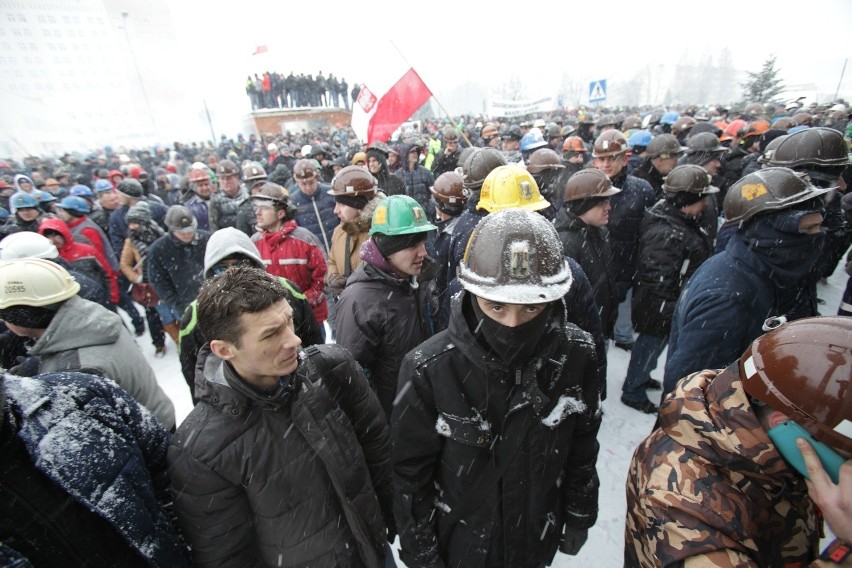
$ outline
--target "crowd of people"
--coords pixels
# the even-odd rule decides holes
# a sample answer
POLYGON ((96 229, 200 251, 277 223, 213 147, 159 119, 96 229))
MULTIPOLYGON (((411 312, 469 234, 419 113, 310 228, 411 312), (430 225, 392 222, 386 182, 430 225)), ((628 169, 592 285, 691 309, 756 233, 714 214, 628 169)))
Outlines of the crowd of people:
POLYGON ((598 436, 607 386, 609 348, 631 353, 619 400, 630 409, 659 416, 654 430, 638 447, 626 475, 628 511, 624 532, 625 566, 764 566, 841 564, 852 540, 852 324, 852 283, 839 306, 820 305, 816 285, 843 261, 851 240, 848 108, 840 101, 817 108, 755 103, 735 109, 692 107, 594 115, 582 109, 514 120, 430 120, 392 140, 364 145, 344 126, 136 152, 126 149, 0 164, 0 200, 8 219, 0 229, 0 301, 3 416, 0 506, 11 512, 0 524, 0 559, 40 566, 71 558, 122 558, 122 564, 169 566, 393 566, 389 544, 399 539, 399 558, 408 566, 547 566, 558 553, 577 555, 598 515, 598 436), (182 424, 131 336, 147 333, 159 357, 174 343, 195 407, 182 424), (838 538, 826 552, 817 547, 823 518, 838 538), (661 381, 650 375, 668 348, 661 381))
MULTIPOLYGON (((337 79, 331 72, 326 78, 320 70, 315 78, 310 74, 301 73, 296 76, 292 71, 286 76, 278 72, 249 75, 246 81, 246 93, 250 99, 252 110, 278 108, 319 107, 350 108, 349 95, 349 85, 344 78, 337 79)), ((356 83, 352 88, 351 95, 353 104, 361 90, 356 83)))

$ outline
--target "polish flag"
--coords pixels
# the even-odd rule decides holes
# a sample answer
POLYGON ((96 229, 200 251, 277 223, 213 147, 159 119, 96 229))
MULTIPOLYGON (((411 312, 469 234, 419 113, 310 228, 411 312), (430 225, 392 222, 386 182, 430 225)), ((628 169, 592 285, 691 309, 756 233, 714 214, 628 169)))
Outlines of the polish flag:
POLYGON ((261 45, 257 46, 255 51, 251 55, 256 55, 266 53, 268 53, 268 49, 267 45, 261 45))
POLYGON ((385 142, 400 125, 408 119, 432 97, 431 92, 414 69, 409 68, 404 75, 386 89, 381 91, 371 89, 369 85, 362 83, 360 93, 353 105, 351 121, 352 127, 359 139, 367 144, 377 141, 385 142))

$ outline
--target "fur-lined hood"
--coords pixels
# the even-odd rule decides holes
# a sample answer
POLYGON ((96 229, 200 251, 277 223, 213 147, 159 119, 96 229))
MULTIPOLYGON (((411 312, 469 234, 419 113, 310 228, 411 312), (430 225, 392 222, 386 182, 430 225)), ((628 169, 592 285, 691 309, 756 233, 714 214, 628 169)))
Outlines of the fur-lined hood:
POLYGON ((352 220, 342 222, 341 227, 348 235, 353 236, 358 234, 367 232, 370 228, 373 214, 379 202, 387 196, 383 192, 378 191, 375 197, 369 201, 356 218, 352 220))

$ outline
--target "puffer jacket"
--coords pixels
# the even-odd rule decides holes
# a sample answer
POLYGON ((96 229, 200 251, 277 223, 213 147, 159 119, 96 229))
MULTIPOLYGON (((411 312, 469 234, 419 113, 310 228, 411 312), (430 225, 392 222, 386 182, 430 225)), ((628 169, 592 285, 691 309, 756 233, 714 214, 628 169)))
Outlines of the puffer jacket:
POLYGON ((39 372, 80 371, 107 377, 117 383, 158 418, 166 428, 171 429, 175 426, 174 408, 170 398, 161 389, 153 371, 124 325, 121 317, 97 304, 75 296, 63 303, 43 334, 30 349, 30 354, 40 358, 39 372))
POLYGON ((616 268, 613 264, 612 253, 606 228, 599 228, 588 225, 564 207, 557 214, 554 224, 563 245, 564 254, 577 262, 583 269, 592 287, 595 305, 598 309, 604 333, 607 338, 611 338, 617 316, 618 294, 616 279, 616 268))
POLYGON ((712 239, 701 226, 698 220, 685 217, 676 207, 665 201, 660 201, 646 212, 643 220, 639 254, 632 303, 632 317, 635 331, 664 338, 668 335, 675 306, 682 287, 703 262, 712 254, 712 239))
POLYGON ((291 280, 302 290, 310 303, 318 322, 324 322, 328 317, 328 307, 324 291, 325 287, 326 262, 320 246, 313 234, 301 227, 293 220, 287 220, 279 230, 274 232, 260 231, 252 237, 268 273, 291 280))
POLYGON ((409 168, 407 163, 408 149, 410 146, 406 144, 401 144, 399 148, 401 155, 401 160, 406 161, 403 167, 399 170, 398 174, 404 181, 406 187, 405 194, 417 201, 430 219, 434 219, 434 208, 429 206, 431 198, 430 188, 434 185, 434 176, 431 171, 418 163, 413 168, 409 168))
POLYGON ((803 478, 792 470, 773 445, 751 407, 736 368, 723 371, 707 370, 694 374, 679 382, 675 391, 660 406, 659 428, 638 447, 631 462, 627 485, 627 523, 625 529, 625 567, 679 567, 689 557, 698 565, 764 567, 805 566, 816 557, 819 538, 815 515, 803 478))
POLYGON ((170 435, 157 420, 111 381, 85 373, 47 373, 30 378, 7 375, 0 378, 2 413, 0 428, 0 513, 0 539, 27 555, 34 566, 141 566, 175 568, 187 565, 185 550, 172 519, 166 459, 170 435))
POLYGON ((386 533, 384 515, 388 515, 391 491, 388 458, 388 428, 377 400, 352 358, 337 346, 321 346, 309 357, 302 353, 299 368, 274 395, 264 396, 245 385, 229 365, 203 349, 199 356, 195 391, 200 401, 174 434, 169 451, 169 469, 177 516, 192 549, 195 565, 225 567, 272 566, 312 568, 373 567, 383 564, 386 533))
POLYGON ((400 370, 400 402, 395 406, 392 421, 392 459, 394 482, 394 510, 402 547, 401 559, 410 567, 437 566, 475 568, 488 566, 535 567, 552 562, 565 524, 581 531, 594 525, 597 515, 598 479, 595 466, 598 451, 597 434, 600 422, 597 365, 591 336, 565 320, 563 301, 554 302, 550 320, 533 358, 520 368, 511 369, 481 346, 471 329, 475 321, 470 295, 465 292, 454 299, 451 325, 407 354, 400 370), (503 452, 503 445, 509 443, 511 458, 500 481, 481 494, 478 484, 482 475, 495 466, 495 457, 503 452), (450 527, 443 518, 457 506, 470 511, 450 527), (467 496, 475 493, 478 503, 464 505, 467 496))
POLYGON ((331 291, 337 296, 342 292, 348 278, 360 263, 360 248, 369 238, 369 232, 373 213, 381 198, 377 197, 370 200, 360 212, 356 218, 350 221, 341 222, 334 230, 331 242, 331 249, 328 256, 327 270, 325 280, 331 291), (347 249, 348 253, 348 267, 347 264, 347 249))
POLYGON ((434 267, 428 260, 418 278, 404 278, 394 273, 370 239, 362 249, 362 262, 348 280, 337 307, 336 332, 337 344, 347 349, 364 369, 373 388, 376 392, 387 417, 389 417, 397 390, 399 367, 405 354, 434 333, 437 310, 437 300, 434 295, 434 267))

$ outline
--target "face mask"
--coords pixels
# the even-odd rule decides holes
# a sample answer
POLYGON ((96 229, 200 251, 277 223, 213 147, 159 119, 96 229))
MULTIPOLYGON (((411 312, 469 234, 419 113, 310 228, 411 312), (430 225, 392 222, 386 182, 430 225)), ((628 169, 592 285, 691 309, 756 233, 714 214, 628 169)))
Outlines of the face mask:
POLYGON ((548 323, 551 306, 547 305, 545 309, 532 320, 514 328, 505 326, 487 316, 480 308, 476 300, 472 297, 471 300, 478 323, 480 337, 490 348, 492 353, 498 356, 509 368, 516 368, 521 366, 533 357, 548 323))

